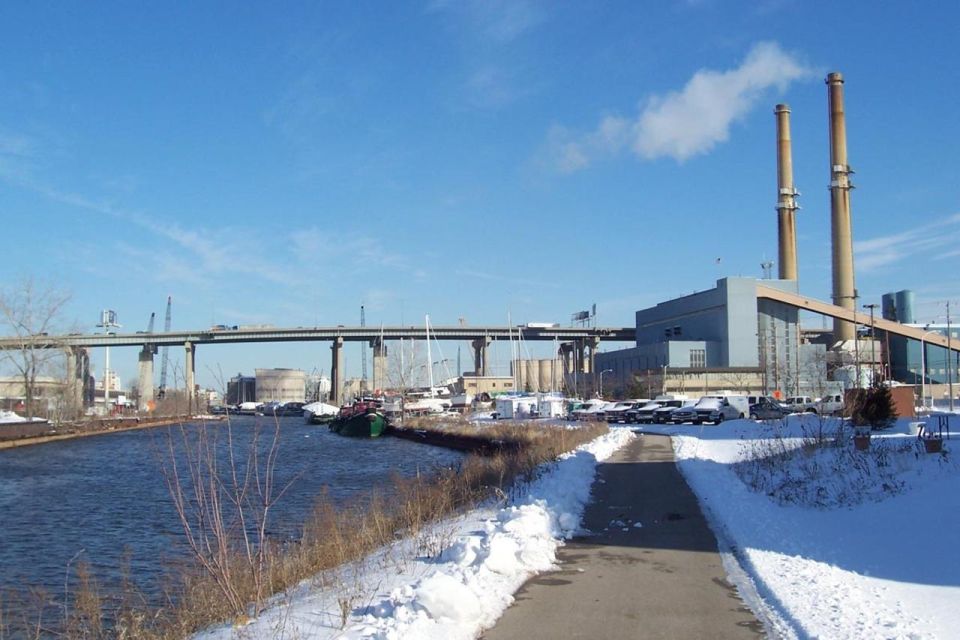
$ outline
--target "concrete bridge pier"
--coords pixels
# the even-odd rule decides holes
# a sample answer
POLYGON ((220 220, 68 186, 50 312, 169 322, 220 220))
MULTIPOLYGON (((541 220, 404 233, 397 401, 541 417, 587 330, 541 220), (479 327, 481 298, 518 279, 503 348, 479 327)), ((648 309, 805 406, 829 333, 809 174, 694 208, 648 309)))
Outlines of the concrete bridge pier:
POLYGON ((600 343, 600 339, 594 336, 585 339, 584 341, 585 345, 589 352, 588 358, 585 360, 584 366, 589 368, 589 373, 596 373, 596 356, 600 343))
POLYGON ((189 341, 185 343, 185 375, 188 413, 193 413, 195 409, 195 345, 189 341))
POLYGON ((489 375, 488 369, 487 350, 492 340, 488 337, 473 339, 472 344, 474 351, 475 375, 480 376, 484 376, 489 375))
POLYGON ((573 373, 575 369, 575 365, 573 361, 574 347, 574 343, 562 343, 559 345, 558 354, 562 361, 564 377, 565 376, 573 373))
POLYGON ((138 357, 138 390, 139 394, 138 407, 140 411, 148 411, 155 398, 155 393, 153 381, 155 346, 147 344, 143 346, 138 357))
POLYGON ((387 348, 384 340, 378 338, 369 342, 373 352, 373 390, 381 390, 389 386, 387 380, 387 348))
POLYGON ((68 406, 68 412, 73 418, 81 413, 84 403, 84 392, 87 382, 87 377, 89 369, 89 355, 86 349, 81 347, 71 347, 66 350, 66 399, 68 406))
POLYGON ((587 360, 587 349, 585 341, 581 339, 575 340, 575 368, 577 373, 588 373, 591 369, 587 360))
POLYGON ((343 357, 342 353, 343 341, 343 337, 336 337, 331 346, 332 353, 331 370, 331 381, 330 400, 331 404, 338 406, 342 404, 343 374, 343 357))

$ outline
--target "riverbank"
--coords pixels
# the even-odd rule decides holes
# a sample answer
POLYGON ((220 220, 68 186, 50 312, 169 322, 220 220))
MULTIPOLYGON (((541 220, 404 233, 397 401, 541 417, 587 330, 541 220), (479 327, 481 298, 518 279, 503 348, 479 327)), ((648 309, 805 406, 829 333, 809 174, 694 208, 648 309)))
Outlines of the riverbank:
MULTIPOLYGON (((619 429, 596 436, 553 461, 540 465, 523 480, 506 488, 495 498, 412 531, 402 539, 371 549, 367 555, 318 573, 276 596, 269 607, 253 620, 235 625, 221 624, 193 637, 197 640, 221 640, 292 637, 314 640, 338 638, 475 638, 481 629, 491 626, 513 599, 511 595, 531 576, 554 567, 557 548, 577 531, 598 463, 635 437, 629 430, 619 429)), ((587 429, 548 428, 539 423, 532 431, 573 436, 587 429)))
MULTIPOLYGON (((182 573, 193 573, 189 549, 163 474, 175 460, 183 478, 188 476, 204 431, 210 453, 220 462, 233 458, 244 464, 255 449, 266 459, 268 443, 279 424, 280 444, 271 476, 282 497, 270 508, 269 533, 276 549, 297 546, 320 498, 336 512, 365 505, 374 489, 393 497, 394 482, 421 477, 424 483, 439 469, 460 469, 467 456, 444 448, 421 446, 398 438, 350 439, 306 423, 300 418, 265 419, 257 416, 232 416, 228 422, 189 422, 168 427, 108 431, 102 435, 0 452, 0 523, 0 618, 6 626, 0 635, 7 637, 15 627, 29 638, 41 620, 47 629, 70 629, 79 605, 101 608, 97 619, 116 622, 125 613, 154 627, 125 637, 181 640, 187 633, 158 629, 175 601, 199 598, 198 591, 185 590, 182 573), (79 578, 81 564, 92 582, 85 592, 79 578)), ((56 636, 52 631, 44 637, 74 638, 89 637, 78 633, 56 636)), ((226 486, 231 480, 220 476, 226 486)))
POLYGON ((151 418, 130 417, 112 418, 99 418, 94 420, 59 424, 51 426, 51 432, 41 435, 28 436, 5 440, 0 439, 0 450, 22 447, 78 438, 151 428, 200 420, 213 421, 223 420, 224 416, 205 416, 201 417, 182 415, 151 418))

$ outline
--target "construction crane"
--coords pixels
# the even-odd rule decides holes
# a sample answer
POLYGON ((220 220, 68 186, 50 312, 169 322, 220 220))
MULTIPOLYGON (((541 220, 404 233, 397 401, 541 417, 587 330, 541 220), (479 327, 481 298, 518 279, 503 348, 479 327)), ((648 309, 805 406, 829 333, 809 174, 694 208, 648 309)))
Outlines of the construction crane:
MULTIPOLYGON (((155 317, 155 312, 151 312, 150 318, 147 327, 146 331, 144 333, 148 334, 152 334, 154 329, 155 317)), ((157 354, 157 348, 156 344, 150 343, 145 343, 144 347, 149 350, 152 354, 157 354)))
MULTIPOLYGON (((366 389, 367 385, 367 372, 366 345, 361 341, 361 347, 362 355, 361 360, 362 364, 361 381, 361 396, 366 389)), ((365 320, 365 309, 363 304, 361 304, 360 311, 360 324, 361 328, 365 328, 366 325, 365 320)))
MULTIPOLYGON (((165 395, 166 381, 168 365, 168 346, 162 347, 162 356, 161 373, 157 396, 161 400, 165 395)), ((168 296, 164 326, 164 332, 167 333, 171 330, 171 310, 172 296, 168 296)), ((151 317, 151 326, 153 321, 153 317, 151 317)))

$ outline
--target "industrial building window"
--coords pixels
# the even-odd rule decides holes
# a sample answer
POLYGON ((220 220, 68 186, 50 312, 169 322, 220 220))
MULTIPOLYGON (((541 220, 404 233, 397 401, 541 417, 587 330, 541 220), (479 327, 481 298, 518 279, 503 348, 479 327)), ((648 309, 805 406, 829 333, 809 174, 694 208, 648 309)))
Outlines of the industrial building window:
POLYGON ((691 349, 690 354, 690 367, 696 367, 703 368, 706 366, 705 349, 691 349))

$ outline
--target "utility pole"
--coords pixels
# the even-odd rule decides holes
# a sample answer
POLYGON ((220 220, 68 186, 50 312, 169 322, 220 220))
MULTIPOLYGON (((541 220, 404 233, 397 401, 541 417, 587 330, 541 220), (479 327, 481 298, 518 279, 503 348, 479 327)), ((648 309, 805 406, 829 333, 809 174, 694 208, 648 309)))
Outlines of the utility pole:
POLYGON ((953 377, 953 370, 955 359, 952 349, 951 336, 950 302, 949 299, 946 303, 947 335, 947 368, 948 382, 949 404, 949 410, 952 415, 954 408, 953 377))
POLYGON ((871 387, 876 376, 876 368, 875 347, 876 343, 874 315, 874 311, 878 305, 874 303, 863 305, 864 308, 869 309, 870 313, 871 335, 871 369, 872 373, 871 380, 871 387))

